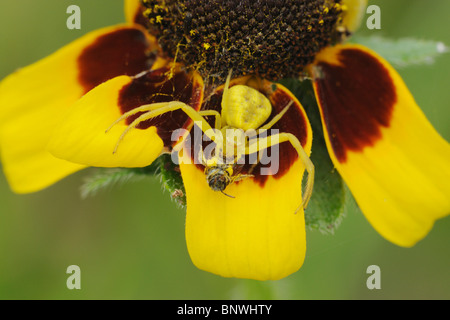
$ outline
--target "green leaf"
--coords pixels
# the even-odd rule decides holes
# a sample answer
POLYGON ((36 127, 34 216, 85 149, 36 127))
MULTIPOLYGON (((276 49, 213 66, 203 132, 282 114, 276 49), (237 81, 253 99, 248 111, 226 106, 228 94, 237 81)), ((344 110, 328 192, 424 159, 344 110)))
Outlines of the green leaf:
POLYGON ((430 64, 439 56, 449 51, 447 46, 441 42, 429 40, 424 40, 409 38, 405 38, 394 40, 376 36, 369 37, 359 36, 354 36, 351 40, 351 42, 361 44, 375 51, 386 59, 395 67, 406 67, 411 65, 430 64))
POLYGON ((99 191, 105 189, 125 183, 138 181, 148 176, 155 175, 159 169, 159 164, 155 162, 151 165, 143 168, 96 168, 95 172, 90 176, 86 178, 84 183, 81 187, 81 194, 82 198, 85 198, 96 195, 99 191))
POLYGON ((169 192, 172 200, 176 202, 180 207, 184 207, 186 204, 186 199, 184 187, 180 172, 179 167, 172 162, 170 154, 163 154, 158 158, 149 166, 142 168, 98 168, 94 174, 87 178, 81 189, 81 194, 83 198, 96 195, 101 190, 122 184, 131 182, 135 182, 150 176, 155 176, 159 177, 163 188, 169 192))
POLYGON ((299 99, 306 111, 313 130, 313 141, 311 159, 315 167, 315 178, 313 194, 305 213, 305 223, 308 228, 314 230, 318 230, 323 233, 332 234, 340 224, 344 216, 346 200, 345 184, 330 159, 324 138, 319 110, 315 98, 311 82, 307 80, 301 82, 296 79, 286 79, 280 82, 287 87, 299 99))
POLYGON ((132 181, 135 181, 143 178, 146 175, 141 174, 137 171, 133 169, 128 169, 116 168, 110 169, 98 168, 95 173, 87 178, 84 183, 81 187, 81 194, 82 198, 87 198, 88 196, 92 196, 96 195, 99 191, 105 189, 132 181))
POLYGON ((316 168, 315 181, 313 195, 305 212, 305 223, 311 229, 320 231, 323 233, 328 233, 333 234, 336 229, 340 224, 344 216, 344 208, 346 201, 345 184, 329 158, 325 143, 321 138, 316 138, 313 143, 313 148, 314 152, 310 157, 316 168))

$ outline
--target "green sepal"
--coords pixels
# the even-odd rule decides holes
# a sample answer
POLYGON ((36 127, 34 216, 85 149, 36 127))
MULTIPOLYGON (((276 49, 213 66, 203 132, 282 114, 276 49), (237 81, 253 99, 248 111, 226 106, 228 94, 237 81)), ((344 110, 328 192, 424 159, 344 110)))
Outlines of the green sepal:
POLYGON ((93 174, 87 178, 81 188, 81 194, 83 198, 97 194, 100 191, 115 186, 126 183, 135 182, 147 177, 154 176, 159 177, 163 188, 169 192, 171 199, 181 207, 185 207, 186 203, 186 199, 184 187, 179 169, 171 160, 170 154, 163 154, 158 158, 149 166, 142 168, 97 168, 93 174))
POLYGON ((95 196, 99 192, 106 189, 129 182, 137 181, 145 177, 146 174, 141 173, 133 168, 96 168, 92 175, 88 176, 85 180, 81 187, 81 194, 82 198, 86 198, 90 196, 95 196))
POLYGON ((170 154, 162 154, 157 160, 159 163, 159 175, 161 183, 164 189, 168 191, 172 199, 178 206, 183 208, 186 207, 186 195, 184 186, 180 171, 179 166, 173 162, 170 154))

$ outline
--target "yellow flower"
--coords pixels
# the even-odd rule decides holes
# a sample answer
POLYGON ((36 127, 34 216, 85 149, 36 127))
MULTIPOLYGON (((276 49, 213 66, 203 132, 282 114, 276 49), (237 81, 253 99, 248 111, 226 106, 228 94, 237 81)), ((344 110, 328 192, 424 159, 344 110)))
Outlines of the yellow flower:
MULTIPOLYGON (((342 43, 359 25, 367 1, 347 0, 297 1, 281 7, 268 0, 264 6, 254 1, 211 1, 201 6, 192 7, 192 1, 179 1, 175 11, 174 1, 126 0, 125 5, 128 23, 91 32, 48 57, 9 76, 0 83, 0 150, 4 171, 12 189, 19 194, 38 191, 87 166, 106 167, 146 167, 159 156, 180 147, 171 135, 177 129, 196 130, 192 120, 199 120, 206 127, 226 128, 218 119, 237 129, 246 129, 238 112, 250 110, 249 102, 229 102, 231 98, 238 100, 245 94, 259 92, 269 109, 267 117, 254 110, 249 117, 257 122, 248 128, 278 129, 280 134, 278 170, 268 175, 261 174, 267 166, 261 164, 223 167, 213 179, 208 161, 195 165, 183 162, 179 165, 187 195, 186 238, 190 257, 198 268, 224 276, 263 280, 282 278, 298 270, 303 263, 306 247, 301 178, 306 168, 313 175, 308 159, 312 144, 312 130, 302 105, 290 91, 273 80, 307 74, 312 80, 330 156, 368 220, 383 237, 400 246, 411 247, 429 232, 435 220, 447 215, 450 209, 450 147, 428 122, 398 74, 384 59, 365 47, 342 43), (227 82, 230 69, 234 78, 227 82)), ((195 152, 189 160, 200 159, 195 152)), ((308 188, 304 193, 307 201, 310 192, 308 188)))

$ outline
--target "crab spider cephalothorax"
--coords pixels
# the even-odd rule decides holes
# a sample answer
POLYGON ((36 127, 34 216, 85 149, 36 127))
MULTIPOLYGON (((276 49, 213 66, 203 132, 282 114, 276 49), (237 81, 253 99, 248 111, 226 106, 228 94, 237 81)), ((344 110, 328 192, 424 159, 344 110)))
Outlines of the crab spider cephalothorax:
MULTIPOLYGON (((106 134, 115 124, 139 113, 143 113, 129 124, 120 137, 112 153, 116 153, 121 142, 129 131, 137 127, 140 123, 166 113, 181 110, 197 124, 208 138, 215 143, 214 154, 208 159, 202 154, 200 158, 204 167, 204 173, 211 190, 223 192, 229 184, 253 176, 249 174, 239 174, 237 163, 246 155, 262 151, 274 145, 284 142, 290 142, 297 152, 308 173, 306 188, 304 192, 301 205, 306 208, 312 193, 314 178, 314 166, 296 136, 290 133, 282 132, 255 139, 257 129, 259 133, 269 130, 288 110, 292 103, 288 104, 282 111, 265 124, 272 112, 272 106, 268 98, 257 90, 245 85, 235 85, 230 88, 230 82, 232 71, 230 71, 225 84, 221 104, 221 113, 214 110, 206 110, 198 111, 183 102, 175 101, 156 103, 141 106, 125 113, 119 118, 107 129, 106 134), (212 115, 215 119, 213 129, 205 118, 212 115), (252 136, 244 135, 244 131, 250 131, 256 133, 252 136), (233 134, 233 139, 227 139, 230 130, 233 134), (244 138, 236 141, 235 136, 244 138)), ((178 142, 173 151, 180 151, 177 147, 182 145, 186 137, 183 137, 182 141, 178 142)))

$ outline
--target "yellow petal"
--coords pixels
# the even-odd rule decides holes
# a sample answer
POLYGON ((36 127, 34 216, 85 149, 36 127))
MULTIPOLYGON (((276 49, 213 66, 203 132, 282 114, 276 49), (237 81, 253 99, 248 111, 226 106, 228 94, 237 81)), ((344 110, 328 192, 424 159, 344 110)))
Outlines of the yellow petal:
MULTIPOLYGON (((127 22, 133 24, 140 25, 147 29, 147 19, 143 15, 143 13, 146 8, 142 5, 140 0, 125 0, 124 3, 125 17, 127 22)), ((157 41, 156 37, 147 33, 147 37, 149 41, 151 46, 154 50, 160 52, 157 55, 156 59, 153 63, 152 69, 157 69, 169 63, 168 59, 162 58, 163 55, 157 41)))
POLYGON ((342 0, 342 4, 345 9, 343 16, 342 24, 348 31, 353 33, 358 29, 365 14, 366 9, 368 0, 342 0))
POLYGON ((230 198, 219 192, 212 191, 208 185, 203 171, 192 164, 183 164, 180 167, 187 196, 186 236, 188 251, 193 262, 198 268, 221 276, 262 280, 276 280, 287 276, 298 270, 303 264, 306 248, 304 216, 302 207, 295 215, 295 211, 301 202, 301 174, 304 169, 298 160, 280 180, 269 177, 263 188, 250 178, 228 186, 226 193, 236 198, 230 198))
POLYGON ((125 13, 126 21, 130 23, 135 23, 140 24, 142 16, 143 10, 146 8, 142 5, 140 0, 125 0, 124 3, 124 9, 125 13))
POLYGON ((349 187, 364 214, 376 230, 388 240, 401 246, 410 247, 427 235, 436 219, 446 216, 450 211, 450 146, 434 129, 419 108, 400 76, 385 60, 369 49, 355 45, 340 45, 325 50, 318 56, 312 71, 315 77, 314 86, 322 117, 325 135, 332 160, 349 187))
POLYGON ((120 76, 98 86, 74 104, 59 125, 55 129, 48 145, 48 151, 58 158, 89 166, 108 167, 143 167, 152 163, 160 154, 163 148, 163 142, 156 132, 156 128, 152 127, 146 130, 131 130, 121 142, 118 149, 114 152, 121 135, 127 127, 125 120, 110 129, 107 133, 106 131, 122 114, 118 105, 120 90, 132 82, 132 78, 128 76, 120 76))
POLYGON ((54 53, 41 61, 17 71, 9 76, 0 83, 0 138, 1 158, 6 176, 13 190, 19 193, 33 192, 44 188, 72 173, 84 167, 58 159, 48 153, 45 149, 54 127, 61 122, 64 112, 84 94, 99 84, 113 77, 124 74, 133 75, 149 68, 154 59, 147 54, 153 50, 146 33, 140 26, 114 26, 91 32, 54 53))
POLYGON ((166 146, 168 151, 175 142, 171 138, 172 131, 184 127, 190 120, 185 113, 179 110, 163 114, 143 122, 123 135, 125 131, 129 126, 142 112, 120 119, 126 113, 144 105, 160 102, 173 101, 180 101, 190 105, 195 109, 199 110, 203 95, 203 81, 196 73, 188 74, 169 66, 164 68, 143 73, 135 77, 123 76, 117 77, 98 86, 80 99, 71 107, 55 130, 48 145, 48 150, 55 156, 72 162, 90 166, 107 167, 143 167, 152 163, 161 153, 166 146), (170 69, 174 72, 172 78, 167 78, 170 69))

